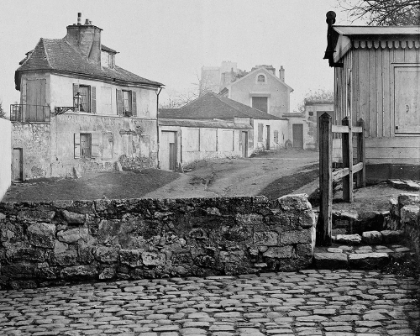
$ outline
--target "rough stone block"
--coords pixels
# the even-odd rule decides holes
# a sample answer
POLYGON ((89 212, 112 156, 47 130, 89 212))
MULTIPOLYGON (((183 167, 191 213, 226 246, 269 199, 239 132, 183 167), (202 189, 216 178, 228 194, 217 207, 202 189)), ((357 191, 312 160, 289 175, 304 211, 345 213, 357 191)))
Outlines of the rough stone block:
POLYGON ((68 243, 72 243, 76 242, 81 239, 87 241, 89 238, 89 232, 87 228, 76 228, 72 229, 58 232, 57 236, 60 241, 63 242, 68 243))
POLYGON ((239 263, 243 262, 245 259, 245 255, 244 251, 240 250, 236 251, 221 251, 220 254, 220 261, 223 262, 231 262, 239 263))
POLYGON ((400 211, 401 221, 402 224, 406 224, 414 226, 418 226, 420 222, 419 220, 420 216, 420 207, 416 205, 407 205, 403 207, 402 207, 400 211))
POLYGON ((20 210, 17 217, 20 220, 25 220, 43 222, 50 222, 53 218, 55 216, 55 212, 54 211, 34 210, 20 210))
POLYGON ((132 267, 138 267, 142 265, 142 260, 141 256, 144 251, 136 249, 129 249, 131 250, 126 249, 122 249, 121 251, 120 249, 120 260, 122 264, 124 264, 128 265, 132 267))
POLYGON ((75 266, 76 264, 77 259, 78 255, 76 250, 68 250, 64 252, 59 254, 56 254, 54 258, 55 263, 61 266, 75 266))
POLYGON ((387 253, 381 253, 375 252, 377 253, 355 254, 349 254, 349 264, 350 268, 361 269, 375 269, 383 267, 389 262, 389 257, 387 253))
POLYGON ((310 243, 306 243, 308 244, 297 244, 296 247, 296 254, 299 256, 312 256, 314 252, 314 245, 310 243))
POLYGON ((77 266, 73 266, 64 268, 60 273, 61 278, 91 278, 95 277, 98 273, 96 267, 89 265, 81 265, 77 266))
POLYGON ((348 266, 348 258, 346 254, 342 253, 315 253, 314 256, 314 260, 316 268, 321 269, 346 269, 348 266))
POLYGON ((398 218, 400 214, 399 211, 398 199, 394 198, 390 198, 392 199, 389 199, 390 213, 393 216, 397 216, 398 218))
POLYGON ((278 236, 279 236, 277 232, 267 231, 269 232, 255 232, 254 235, 254 244, 259 245, 274 246, 278 245, 278 236))
POLYGON ((420 196, 418 194, 410 193, 403 193, 398 196, 398 202, 401 208, 402 207, 408 205, 419 204, 420 200, 420 196))
POLYGON ((343 235, 339 234, 334 237, 333 238, 334 241, 341 244, 352 245, 358 245, 361 243, 362 239, 362 238, 359 234, 355 234, 343 235))
POLYGON ((381 232, 383 239, 383 243, 388 244, 398 243, 403 237, 403 231, 399 230, 394 231, 390 230, 383 230, 385 231, 381 231, 381 232))
POLYGON ((297 194, 295 195, 288 195, 281 197, 277 199, 277 205, 283 210, 288 211, 292 210, 297 211, 309 210, 313 208, 312 207, 308 200, 308 195, 306 194, 297 194))
POLYGON ((24 262, 20 263, 16 263, 8 265, 2 265, 1 272, 2 276, 5 276, 11 279, 20 279, 25 278, 27 279, 32 278, 35 276, 36 268, 36 264, 32 263, 24 262))
POLYGON ((362 239, 363 243, 371 245, 381 244, 382 242, 382 234, 378 231, 366 231, 368 232, 363 232, 362 237, 362 239))
POLYGON ((47 254, 45 249, 38 248, 34 248, 23 246, 10 246, 6 251, 6 257, 10 260, 8 261, 19 262, 31 261, 34 262, 42 262, 46 260, 47 254))
POLYGON ((159 266, 164 264, 165 262, 165 256, 163 253, 153 252, 144 252, 141 254, 142 260, 144 265, 149 266, 159 266))
POLYGON ((237 213, 239 214, 236 214, 235 218, 238 224, 243 225, 250 225, 259 224, 263 223, 263 216, 259 214, 243 214, 237 213))
POLYGON ((315 227, 316 225, 316 218, 317 220, 315 213, 311 210, 306 210, 302 212, 301 219, 299 223, 302 228, 306 228, 315 227))
POLYGON ((62 209, 69 208, 73 206, 73 201, 71 200, 56 200, 52 202, 52 203, 55 208, 62 209))
POLYGON ((2 213, 0 213, 0 222, 5 222, 6 220, 6 215, 2 213))
POLYGON ((65 252, 68 248, 68 244, 60 242, 61 241, 55 240, 54 245, 54 254, 59 254, 65 252))
POLYGON ((68 210, 64 210, 62 213, 66 221, 70 224, 82 224, 84 223, 86 219, 86 215, 67 211, 68 210))
POLYGON ((99 261, 105 263, 113 263, 118 261, 119 253, 119 252, 116 247, 109 247, 101 246, 96 249, 95 254, 95 258, 99 261))
POLYGON ((103 280, 106 279, 111 279, 115 277, 116 273, 116 269, 111 267, 107 267, 102 270, 99 275, 99 279, 103 280))
POLYGON ((282 247, 269 247, 263 254, 264 257, 273 258, 283 259, 284 258, 291 258, 293 255, 293 247, 291 246, 284 246, 282 247))
POLYGON ((312 241, 313 233, 314 229, 307 229, 300 231, 295 230, 297 231, 282 232, 280 236, 279 243, 280 246, 290 245, 297 244, 311 243, 312 241))
POLYGON ((29 226, 27 231, 29 242, 33 245, 46 248, 54 248, 55 234, 56 226, 53 224, 41 223, 37 223, 29 226))

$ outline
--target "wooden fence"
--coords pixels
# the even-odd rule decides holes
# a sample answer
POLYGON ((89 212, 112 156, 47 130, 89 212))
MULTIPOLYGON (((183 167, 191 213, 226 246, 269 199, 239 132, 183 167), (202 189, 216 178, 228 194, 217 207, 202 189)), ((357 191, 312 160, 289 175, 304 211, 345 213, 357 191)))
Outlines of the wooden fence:
POLYGON ((333 125, 331 116, 327 113, 325 113, 319 117, 319 177, 320 199, 320 210, 317 228, 317 245, 322 246, 331 246, 332 238, 332 212, 333 190, 333 182, 343 178, 343 200, 347 202, 352 202, 353 198, 353 194, 354 174, 356 174, 356 187, 361 187, 365 186, 365 168, 364 127, 362 118, 358 121, 356 126, 351 126, 347 117, 342 120, 342 125, 333 125), (332 159, 333 133, 342 133, 342 150, 343 168, 333 172, 332 167, 332 159), (356 158, 356 164, 353 164, 353 133, 357 133, 356 158))

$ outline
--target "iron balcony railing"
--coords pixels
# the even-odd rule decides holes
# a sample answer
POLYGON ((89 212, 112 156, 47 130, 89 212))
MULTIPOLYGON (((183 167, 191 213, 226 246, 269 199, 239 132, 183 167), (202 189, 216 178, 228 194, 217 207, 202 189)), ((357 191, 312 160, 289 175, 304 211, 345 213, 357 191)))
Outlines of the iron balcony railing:
POLYGON ((10 104, 10 121, 27 122, 45 122, 50 120, 50 107, 48 106, 37 105, 21 104, 10 104))

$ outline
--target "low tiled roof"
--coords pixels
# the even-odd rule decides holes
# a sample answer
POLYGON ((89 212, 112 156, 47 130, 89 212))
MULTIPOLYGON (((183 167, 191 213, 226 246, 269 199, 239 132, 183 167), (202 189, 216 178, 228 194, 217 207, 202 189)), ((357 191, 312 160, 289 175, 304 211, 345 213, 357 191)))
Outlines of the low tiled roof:
POLYGON ((248 106, 225 97, 216 94, 212 92, 207 92, 206 94, 178 109, 165 109, 159 111, 159 117, 162 118, 191 119, 218 119, 231 120, 234 118, 247 118, 281 120, 283 119, 248 106))
POLYGON ((128 84, 146 84, 154 86, 162 86, 163 84, 143 78, 128 71, 116 65, 114 68, 103 67, 99 64, 88 60, 77 50, 71 46, 69 42, 64 39, 47 39, 41 38, 29 58, 16 70, 15 77, 16 88, 19 90, 20 82, 20 73, 28 71, 37 71, 44 70, 53 72, 87 76, 91 78, 105 80, 110 80, 121 83, 128 84))
POLYGON ((235 123, 222 120, 202 120, 180 119, 169 119, 163 118, 165 119, 159 119, 159 126, 167 126, 190 127, 213 128, 232 129, 251 129, 251 126, 247 124, 235 123))

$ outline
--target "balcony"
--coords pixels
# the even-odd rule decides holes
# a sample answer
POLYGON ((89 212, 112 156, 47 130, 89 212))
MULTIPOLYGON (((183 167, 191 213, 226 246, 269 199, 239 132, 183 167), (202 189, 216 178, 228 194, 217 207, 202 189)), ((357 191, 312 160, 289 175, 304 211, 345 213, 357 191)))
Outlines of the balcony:
POLYGON ((50 107, 48 106, 37 105, 21 104, 10 104, 10 120, 17 122, 46 122, 50 121, 50 107))

